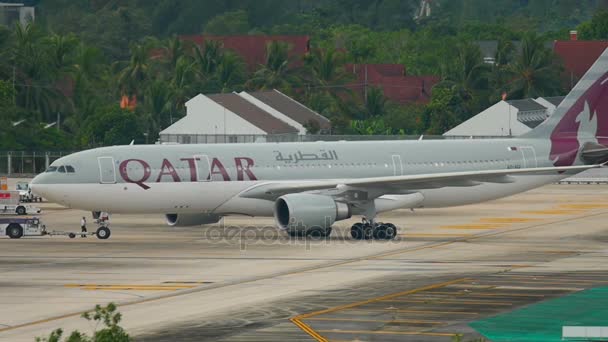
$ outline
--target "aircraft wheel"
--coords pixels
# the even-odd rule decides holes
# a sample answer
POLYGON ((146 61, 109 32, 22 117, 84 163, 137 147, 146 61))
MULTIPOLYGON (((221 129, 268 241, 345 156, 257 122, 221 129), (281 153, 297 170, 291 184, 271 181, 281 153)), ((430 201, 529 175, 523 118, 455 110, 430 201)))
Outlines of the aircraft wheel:
POLYGON ((379 240, 387 238, 386 237, 386 228, 387 228, 384 224, 380 223, 374 227, 372 235, 373 239, 379 240))
POLYGON ((384 239, 389 240, 390 240, 394 239, 397 235, 397 228, 394 224, 390 223, 385 223, 387 224, 384 224, 385 229, 384 232, 384 239))
POLYGON ((96 232, 96 235, 98 239, 107 239, 110 237, 111 233, 110 229, 109 229, 106 227, 99 227, 96 232))
POLYGON ((370 224, 364 224, 363 229, 363 239, 365 240, 369 240, 374 238, 374 227, 370 224))
POLYGON ((355 223, 351 228, 351 237, 356 240, 360 240, 363 239, 363 227, 364 227, 363 223, 355 223))
POLYGON ((11 224, 7 229, 7 235, 12 239, 17 239, 22 237, 23 235, 23 230, 21 226, 17 224, 11 224))

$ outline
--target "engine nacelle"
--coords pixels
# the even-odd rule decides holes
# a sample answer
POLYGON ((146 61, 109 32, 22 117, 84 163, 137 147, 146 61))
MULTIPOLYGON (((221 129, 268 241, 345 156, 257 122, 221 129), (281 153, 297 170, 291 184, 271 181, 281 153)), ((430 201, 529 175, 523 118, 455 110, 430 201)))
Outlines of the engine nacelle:
POLYGON ((214 214, 166 214, 166 221, 169 226, 174 227, 185 227, 216 223, 220 221, 221 216, 214 214))
POLYGON ((292 231, 306 231, 319 228, 326 229, 330 227, 336 221, 347 219, 351 217, 350 207, 345 203, 335 201, 330 197, 322 195, 310 194, 290 194, 279 197, 275 202, 274 213, 275 220, 279 228, 292 231))

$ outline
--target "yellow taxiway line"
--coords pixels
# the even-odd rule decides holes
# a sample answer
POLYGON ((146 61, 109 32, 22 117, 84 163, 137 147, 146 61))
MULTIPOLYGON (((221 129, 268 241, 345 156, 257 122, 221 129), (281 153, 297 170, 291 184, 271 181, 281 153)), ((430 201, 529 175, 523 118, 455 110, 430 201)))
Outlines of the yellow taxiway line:
POLYGON ((466 278, 463 278, 445 282, 426 286, 393 294, 377 297, 366 300, 343 305, 330 308, 309 313, 296 316, 290 319, 292 323, 293 323, 313 338, 320 342, 326 342, 329 341, 305 323, 302 320, 317 316, 347 309, 351 309, 359 306, 398 297, 416 293, 423 291, 435 289, 447 286, 453 284, 463 282, 467 280, 466 278))

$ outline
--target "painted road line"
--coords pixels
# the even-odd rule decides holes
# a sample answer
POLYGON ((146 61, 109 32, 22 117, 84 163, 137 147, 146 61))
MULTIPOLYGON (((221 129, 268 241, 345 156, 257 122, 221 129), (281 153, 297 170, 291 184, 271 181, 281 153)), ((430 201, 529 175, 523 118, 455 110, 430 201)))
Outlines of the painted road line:
POLYGON ((406 233, 402 234, 399 234, 399 236, 406 237, 435 237, 439 238, 448 237, 463 237, 472 236, 472 234, 452 234, 448 233, 446 234, 440 233, 436 234, 428 233, 406 233))
POLYGON ((440 321, 418 320, 401 320, 397 319, 393 320, 385 320, 363 319, 339 318, 309 317, 311 318, 306 318, 306 321, 334 321, 341 322, 339 321, 352 322, 369 322, 392 323, 416 324, 422 324, 437 325, 445 323, 440 321))
POLYGON ((492 302, 480 300, 479 301, 469 300, 458 300, 450 299, 430 298, 426 300, 422 299, 402 299, 404 300, 397 299, 389 300, 385 300, 382 302, 395 303, 414 303, 433 304, 437 304, 446 303, 451 304, 474 305, 485 305, 508 306, 512 306, 514 303, 498 302, 492 302))
POLYGON ((483 218, 479 219, 480 222, 501 223, 520 223, 531 222, 541 220, 537 218, 510 217, 492 217, 490 218, 483 218))
POLYGON ((524 211, 520 212, 523 214, 532 215, 576 215, 585 213, 585 211, 581 210, 570 210, 559 209, 555 210, 550 210, 528 211, 524 211))
POLYGON ((481 229, 479 230, 488 229, 494 229, 508 227, 508 225, 506 224, 491 224, 487 223, 489 224, 471 224, 451 225, 447 225, 441 226, 438 228, 443 229, 481 229))
POLYGON ((366 300, 338 306, 301 315, 291 318, 290 321, 319 342, 325 342, 328 340, 320 335, 308 325, 301 321, 305 319, 324 314, 332 313, 338 311, 349 309, 383 300, 420 292, 423 291, 435 289, 461 282, 467 281, 469 279, 463 278, 446 282, 430 285, 410 290, 373 298, 366 300))
POLYGON ((396 335, 412 335, 433 336, 455 337, 457 334, 453 333, 431 332, 414 331, 412 332, 390 331, 382 331, 360 330, 343 330, 333 329, 331 330, 320 330, 317 332, 324 333, 349 334, 365 334, 396 335))
POLYGON ((389 308, 379 309, 373 308, 375 309, 355 308, 349 309, 347 310, 358 311, 381 312, 391 312, 402 313, 423 314, 429 314, 433 315, 448 314, 471 315, 480 315, 476 312, 464 311, 445 311, 425 310, 405 309, 401 309, 390 307, 389 308))
POLYGON ((498 297, 502 296, 509 297, 545 297, 545 295, 537 294, 527 294, 505 293, 487 293, 465 292, 460 292, 456 293, 448 292, 429 292, 429 294, 451 295, 455 294, 465 296, 473 296, 471 297, 480 296, 484 297, 487 296, 494 297, 494 296, 498 297))
POLYGON ((558 206, 559 208, 572 209, 608 209, 608 204, 563 204, 558 206))
POLYGON ((196 287, 195 285, 129 285, 103 284, 67 284, 63 287, 70 288, 76 288, 84 290, 124 290, 147 291, 173 291, 177 290, 190 289, 196 287))

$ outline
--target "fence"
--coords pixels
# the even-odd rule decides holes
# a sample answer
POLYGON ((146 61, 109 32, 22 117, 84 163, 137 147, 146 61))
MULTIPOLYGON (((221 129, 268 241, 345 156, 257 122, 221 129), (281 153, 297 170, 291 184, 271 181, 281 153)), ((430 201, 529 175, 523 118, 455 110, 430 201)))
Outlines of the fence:
MULTIPOLYGON (((416 140, 420 139, 421 135, 309 135, 287 134, 255 135, 256 134, 244 135, 214 135, 192 134, 162 134, 160 137, 160 143, 198 144, 231 143, 288 142, 303 142, 326 141, 362 141, 385 140, 416 140)), ((472 138, 476 139, 499 138, 495 136, 456 136, 426 135, 421 138, 426 140, 434 139, 468 139, 472 138)))
POLYGON ((15 151, 0 151, 0 175, 12 176, 14 177, 35 175, 42 172, 55 160, 73 152, 37 152, 15 151))

